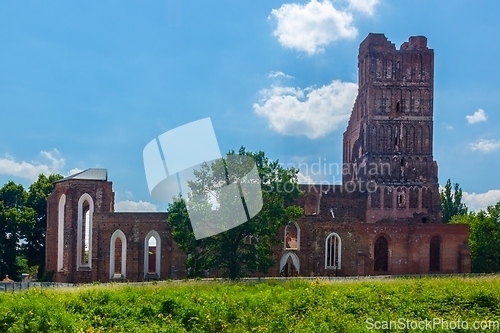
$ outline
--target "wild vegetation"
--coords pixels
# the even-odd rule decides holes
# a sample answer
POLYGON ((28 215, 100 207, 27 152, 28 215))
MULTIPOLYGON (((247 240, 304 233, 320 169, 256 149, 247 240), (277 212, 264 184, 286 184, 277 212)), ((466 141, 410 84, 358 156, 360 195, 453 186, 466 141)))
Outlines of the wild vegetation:
MULTIPOLYGON (((411 325, 439 320, 441 324, 421 331, 446 332, 459 323, 465 332, 476 331, 472 325, 489 325, 492 331, 497 331, 500 318, 500 276, 484 276, 480 277, 454 277, 324 282, 320 280, 311 281, 295 280, 284 282, 277 280, 268 280, 262 283, 209 281, 167 282, 146 285, 126 284, 88 286, 69 289, 38 289, 14 293, 0 293, 0 332, 273 332, 367 332, 376 325, 381 329, 384 322, 411 325)), ((401 326, 391 331, 402 331, 401 326)))

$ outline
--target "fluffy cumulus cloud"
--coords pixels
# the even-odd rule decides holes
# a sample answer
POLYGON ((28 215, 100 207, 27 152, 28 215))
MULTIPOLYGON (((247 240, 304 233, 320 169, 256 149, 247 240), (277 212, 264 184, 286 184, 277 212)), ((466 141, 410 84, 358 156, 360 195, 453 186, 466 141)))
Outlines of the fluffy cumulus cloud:
POLYGON ((500 148, 500 141, 495 140, 481 139, 475 142, 470 144, 471 149, 475 151, 479 151, 485 153, 489 153, 496 150, 500 148))
POLYGON ((375 7, 379 2, 379 0, 349 0, 349 8, 355 11, 358 11, 370 16, 374 15, 375 7))
POLYGON ((278 133, 286 135, 304 135, 312 139, 319 138, 336 129, 349 118, 357 92, 357 85, 354 83, 335 80, 329 84, 316 89, 311 87, 304 89, 289 87, 274 86, 268 89, 264 89, 259 92, 261 100, 253 105, 254 112, 258 115, 267 119, 270 127, 278 133))
POLYGON ((308 175, 301 172, 299 172, 298 175, 298 183, 301 184, 315 184, 314 180, 308 175))
POLYGON ((470 210, 478 212, 480 210, 485 210, 488 206, 493 205, 500 201, 500 190, 496 189, 494 190, 490 190, 485 193, 477 193, 479 194, 473 193, 463 192, 463 201, 470 210))
POLYGON ((81 172, 85 170, 78 168, 74 168, 70 170, 67 174, 67 176, 73 175, 81 172))
POLYGON ((479 108, 475 113, 471 115, 467 115, 466 118, 469 124, 475 124, 473 123, 483 122, 487 120, 487 117, 485 112, 483 109, 479 108))
POLYGON ((23 178, 32 181, 36 180, 39 174, 49 175, 55 173, 59 173, 64 166, 65 162, 60 153, 56 148, 51 151, 41 151, 41 161, 33 161, 29 162, 23 161, 17 161, 11 156, 7 156, 3 158, 0 158, 0 174, 23 178))
MULTIPOLYGON (((347 38, 350 39, 357 37, 357 30, 352 24, 353 18, 352 13, 347 10, 342 10, 336 9, 330 1, 326 0, 319 2, 316 0, 312 0, 304 5, 292 3, 290 4, 284 4, 278 9, 273 9, 269 18, 277 20, 277 26, 273 33, 278 39, 279 43, 285 47, 296 50, 305 52, 310 55, 323 51, 325 46, 339 39, 347 38)), ((352 8, 362 2, 370 2, 369 0, 350 1, 356 5, 351 4, 352 8)))
POLYGON ((123 201, 117 201, 115 204, 115 211, 118 212, 155 212, 159 209, 158 208, 157 206, 149 202, 140 200, 140 201, 125 200, 123 201))

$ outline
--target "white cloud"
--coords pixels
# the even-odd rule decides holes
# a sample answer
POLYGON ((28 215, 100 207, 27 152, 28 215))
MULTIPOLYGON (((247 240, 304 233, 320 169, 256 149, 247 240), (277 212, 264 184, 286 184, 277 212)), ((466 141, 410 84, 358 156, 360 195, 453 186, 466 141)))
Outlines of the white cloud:
POLYGON ((349 8, 357 11, 361 12, 370 16, 372 16, 374 13, 375 6, 379 3, 379 0, 348 0, 349 4, 349 8))
POLYGON ((314 180, 308 175, 304 174, 301 172, 299 172, 298 175, 298 184, 315 184, 314 180))
POLYGON ((294 76, 288 75, 280 71, 271 71, 268 76, 268 78, 277 79, 285 78, 288 79, 295 78, 293 77, 294 76))
POLYGON ((18 177, 33 181, 37 179, 39 174, 49 175, 55 173, 60 173, 60 171, 64 165, 64 160, 57 149, 53 149, 52 151, 41 151, 42 159, 46 161, 44 162, 35 161, 29 162, 24 161, 18 162, 11 156, 7 156, 4 158, 0 158, 0 174, 18 177))
POLYGON ((310 87, 303 90, 299 88, 274 86, 269 89, 264 89, 259 92, 262 98, 260 102, 253 105, 254 111, 256 114, 267 119, 271 128, 280 134, 291 135, 305 135, 312 139, 319 138, 336 129, 347 121, 351 112, 357 92, 357 85, 354 83, 335 80, 329 84, 316 89, 310 87))
POLYGON ((478 212, 480 210, 485 210, 488 206, 493 205, 500 201, 500 190, 496 189, 494 190, 490 190, 485 193, 477 193, 479 194, 473 193, 463 192, 463 201, 469 209, 469 210, 478 212))
POLYGON ((336 9, 330 1, 326 0, 319 2, 316 0, 312 0, 305 5, 295 4, 284 4, 278 9, 273 9, 269 18, 273 18, 277 20, 277 26, 273 33, 277 37, 280 44, 285 47, 305 52, 310 55, 323 51, 325 46, 339 39, 346 38, 351 39, 357 37, 357 30, 352 24, 353 18, 351 12, 336 9))
POLYGON ((83 169, 75 168, 71 169, 67 174, 67 176, 73 175, 81 172, 84 171, 83 169))
POLYGON ((500 148, 500 141, 484 139, 480 139, 480 140, 470 144, 471 149, 475 151, 478 150, 484 153, 488 153, 498 149, 500 148))
POLYGON ((472 115, 467 115, 466 118, 469 124, 472 124, 485 121, 487 120, 487 117, 484 110, 480 108, 472 115))
POLYGON ((125 200, 123 201, 117 201, 115 204, 115 211, 118 212, 155 212, 159 209, 158 208, 157 206, 149 202, 140 200, 140 201, 125 200))

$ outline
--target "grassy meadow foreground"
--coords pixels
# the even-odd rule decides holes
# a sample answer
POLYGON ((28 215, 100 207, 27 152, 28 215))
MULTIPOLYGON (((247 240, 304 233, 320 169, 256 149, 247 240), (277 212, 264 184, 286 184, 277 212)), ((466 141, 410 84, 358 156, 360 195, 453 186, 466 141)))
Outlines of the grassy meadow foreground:
POLYGON ((273 332, 358 332, 381 331, 430 331, 434 332, 453 331, 476 331, 481 328, 489 332, 498 332, 500 317, 500 276, 484 276, 478 277, 416 278, 406 279, 343 281, 336 282, 296 280, 287 281, 269 280, 263 283, 207 281, 165 282, 154 284, 119 284, 86 286, 67 289, 34 289, 22 292, 0 294, 0 332, 273 332))

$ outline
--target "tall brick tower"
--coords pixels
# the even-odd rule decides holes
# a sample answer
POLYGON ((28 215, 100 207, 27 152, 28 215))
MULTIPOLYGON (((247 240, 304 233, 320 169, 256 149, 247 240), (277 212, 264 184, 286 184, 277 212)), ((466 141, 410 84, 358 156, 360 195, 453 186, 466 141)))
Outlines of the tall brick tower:
POLYGON ((433 95, 434 51, 427 47, 427 38, 422 36, 409 37, 409 41, 402 44, 399 50, 382 34, 370 33, 360 46, 358 60, 358 95, 346 130, 344 134, 343 158, 344 166, 350 171, 344 173, 343 184, 357 184, 368 192, 366 222, 410 221, 424 223, 441 222, 441 213, 437 172, 437 163, 433 160, 432 145, 433 121, 433 95))

